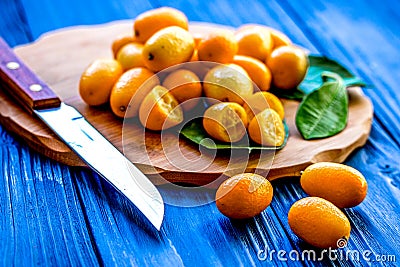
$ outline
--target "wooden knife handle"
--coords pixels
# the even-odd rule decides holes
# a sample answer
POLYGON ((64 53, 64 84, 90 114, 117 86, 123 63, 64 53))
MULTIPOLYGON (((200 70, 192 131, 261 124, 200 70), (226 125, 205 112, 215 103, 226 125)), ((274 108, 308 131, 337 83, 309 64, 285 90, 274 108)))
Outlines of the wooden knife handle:
POLYGON ((0 89, 6 91, 16 99, 22 106, 30 111, 42 109, 52 108, 60 106, 61 102, 60 98, 40 79, 22 62, 4 40, 0 36, 0 89))

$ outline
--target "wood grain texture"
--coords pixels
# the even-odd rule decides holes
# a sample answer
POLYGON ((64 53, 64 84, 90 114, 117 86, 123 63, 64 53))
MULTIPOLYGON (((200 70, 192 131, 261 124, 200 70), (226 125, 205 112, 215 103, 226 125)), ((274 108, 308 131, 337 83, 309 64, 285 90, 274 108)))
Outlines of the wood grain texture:
MULTIPOLYGON (((257 172, 268 176, 270 180, 288 176, 298 176, 300 171, 312 163, 322 161, 343 162, 353 150, 365 144, 369 134, 373 112, 371 103, 363 94, 360 88, 350 88, 349 120, 345 130, 333 137, 310 141, 303 140, 296 128, 294 119, 299 102, 291 100, 283 100, 290 132, 286 147, 275 153, 253 152, 249 155, 245 150, 235 155, 200 151, 197 147, 173 134, 162 135, 163 143, 159 133, 144 131, 139 124, 120 120, 113 116, 107 107, 95 108, 87 106, 79 97, 77 91, 80 76, 85 67, 95 59, 101 57, 111 57, 110 43, 118 35, 128 33, 132 25, 132 21, 120 21, 115 23, 88 27, 77 27, 49 34, 32 44, 17 48, 16 53, 44 80, 53 88, 66 103, 75 107, 108 139, 134 163, 138 165, 144 173, 149 175, 155 183, 162 183, 164 179, 174 182, 184 182, 198 184, 208 184, 223 174, 227 176, 245 171, 257 172)), ((75 157, 51 132, 35 119, 25 115, 3 95, 0 99, 7 103, 7 111, 0 110, 1 118, 5 125, 31 142, 33 147, 53 158, 69 165, 82 166, 82 162, 75 157)), ((217 29, 222 26, 198 23, 191 26, 191 31, 198 33, 217 29)))

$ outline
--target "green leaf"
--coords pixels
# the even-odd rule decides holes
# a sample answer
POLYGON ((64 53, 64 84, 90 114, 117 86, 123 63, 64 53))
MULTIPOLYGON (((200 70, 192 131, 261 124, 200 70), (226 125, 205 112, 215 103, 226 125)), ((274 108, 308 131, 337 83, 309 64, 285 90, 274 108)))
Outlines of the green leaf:
POLYGON ((343 66, 337 62, 333 60, 323 56, 309 55, 309 60, 310 66, 308 70, 307 74, 305 78, 299 86, 299 90, 300 90, 306 94, 310 93, 321 86, 323 82, 322 73, 327 71, 335 73, 340 76, 343 80, 345 87, 354 86, 365 86, 366 84, 359 78, 355 76, 350 72, 343 66))
POLYGON ((321 138, 332 136, 343 130, 347 124, 348 112, 348 97, 345 84, 342 78, 335 73, 329 72, 325 72, 320 76, 323 82, 322 86, 305 96, 299 106, 296 116, 296 125, 299 131, 306 140, 310 139, 321 138))
POLYGON ((253 142, 248 143, 244 140, 240 142, 234 143, 224 143, 213 139, 207 134, 202 125, 202 118, 196 119, 188 123, 181 129, 180 133, 189 140, 208 149, 216 150, 215 149, 221 150, 230 149, 246 149, 250 152, 253 150, 277 150, 281 149, 286 145, 289 134, 289 130, 288 126, 284 120, 283 122, 285 129, 285 138, 284 142, 281 146, 277 147, 269 147, 260 145, 253 142))
POLYGON ((294 90, 281 90, 273 88, 271 91, 280 97, 291 99, 295 99, 300 100, 306 95, 312 92, 320 87, 323 83, 322 77, 322 73, 327 71, 335 73, 339 75, 343 80, 345 87, 354 86, 366 86, 366 84, 359 78, 355 76, 343 66, 339 63, 333 60, 323 56, 315 55, 308 55, 310 65, 308 70, 306 76, 300 85, 294 90))

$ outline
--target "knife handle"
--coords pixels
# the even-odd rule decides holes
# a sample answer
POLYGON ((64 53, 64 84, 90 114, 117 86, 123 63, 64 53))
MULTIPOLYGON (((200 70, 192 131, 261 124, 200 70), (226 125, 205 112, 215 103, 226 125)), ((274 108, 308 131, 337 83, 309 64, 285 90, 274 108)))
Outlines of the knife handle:
POLYGON ((60 106, 61 102, 60 98, 40 79, 22 62, 4 40, 0 36, 0 86, 3 91, 4 89, 18 101, 19 101, 22 106, 30 111, 58 107, 60 106))

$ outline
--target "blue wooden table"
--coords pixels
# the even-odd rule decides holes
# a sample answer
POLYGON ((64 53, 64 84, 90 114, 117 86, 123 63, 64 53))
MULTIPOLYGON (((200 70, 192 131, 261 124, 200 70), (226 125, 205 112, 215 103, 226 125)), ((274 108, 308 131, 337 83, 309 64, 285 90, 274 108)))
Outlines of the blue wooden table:
POLYGON ((400 37, 400 3, 396 1, 344 1, 309 0, 305 1, 226 1, 167 1, 57 0, 0 0, 0 35, 12 46, 30 43, 46 32, 72 25, 98 24, 121 19, 132 19, 143 11, 165 5, 173 6, 185 12, 191 21, 203 21, 235 26, 245 23, 260 23, 282 30, 296 43, 314 52, 335 58, 370 85, 363 91, 372 100, 375 111, 370 138, 364 147, 353 153, 345 163, 363 172, 369 184, 368 198, 360 205, 344 211, 351 221, 351 237, 347 247, 321 259, 308 256, 312 248, 297 238, 288 226, 287 213, 292 203, 306 195, 300 188, 298 179, 284 179, 273 182, 275 193, 271 206, 259 216, 247 221, 232 221, 220 214, 212 200, 214 196, 212 192, 202 191, 196 192, 175 190, 165 186, 160 188, 162 195, 178 197, 183 203, 196 200, 210 204, 193 207, 166 205, 165 218, 160 232, 155 231, 145 223, 136 210, 113 189, 90 170, 69 167, 50 160, 29 149, 26 145, 0 125, 0 266, 58 265, 89 266, 103 265, 110 266, 152 265, 161 266, 238 266, 242 265, 293 266, 311 265, 324 266, 360 266, 371 265, 400 266, 400 107, 400 37))

